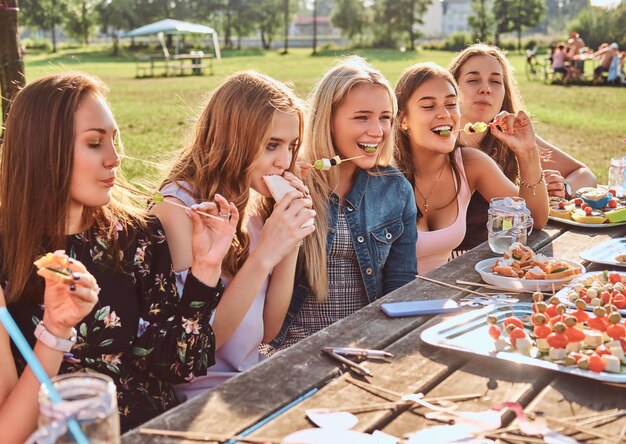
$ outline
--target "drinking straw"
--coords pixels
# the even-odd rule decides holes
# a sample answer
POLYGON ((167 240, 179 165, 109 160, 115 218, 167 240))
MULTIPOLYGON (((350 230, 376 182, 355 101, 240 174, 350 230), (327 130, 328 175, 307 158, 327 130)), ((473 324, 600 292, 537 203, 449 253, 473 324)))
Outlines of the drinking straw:
MULTIPOLYGON (((62 402, 62 398, 56 389, 22 333, 12 317, 5 307, 0 307, 0 321, 17 347, 33 373, 41 384, 45 386, 49 393, 50 398, 53 404, 57 404, 62 402)), ((75 440, 79 444, 89 444, 89 441, 74 418, 68 418, 67 425, 75 440)))

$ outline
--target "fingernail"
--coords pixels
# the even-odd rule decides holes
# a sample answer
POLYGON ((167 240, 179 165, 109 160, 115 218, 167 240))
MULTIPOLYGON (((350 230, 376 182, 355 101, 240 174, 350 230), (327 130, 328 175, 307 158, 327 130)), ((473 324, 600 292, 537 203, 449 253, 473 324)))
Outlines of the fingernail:
POLYGON ((70 264, 74 264, 74 260, 70 258, 68 260, 69 265, 70 264))
POLYGON ((73 273, 72 275, 73 279, 77 281, 78 280, 80 280, 80 277, 78 273, 73 273))
POLYGON ((76 289, 76 285, 74 283, 70 283, 69 288, 70 291, 75 291, 76 289))
POLYGON ((216 193, 215 194, 214 196, 218 198, 222 198, 224 197, 220 194, 216 193))

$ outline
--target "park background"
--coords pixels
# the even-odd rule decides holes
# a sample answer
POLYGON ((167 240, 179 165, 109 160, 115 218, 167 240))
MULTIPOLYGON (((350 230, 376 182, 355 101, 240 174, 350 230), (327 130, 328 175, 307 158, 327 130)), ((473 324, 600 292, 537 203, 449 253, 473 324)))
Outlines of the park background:
MULTIPOLYGON (((228 75, 243 69, 256 69, 294 86, 300 96, 306 98, 316 80, 343 55, 356 54, 364 56, 394 84, 402 71, 414 62, 433 61, 447 67, 457 51, 477 40, 496 44, 508 51, 527 108, 536 124, 537 133, 590 166, 601 182, 606 183, 609 158, 626 154, 626 88, 593 86, 582 84, 565 87, 524 75, 527 49, 537 48, 540 62, 554 42, 566 41, 571 31, 578 31, 593 50, 602 42, 618 42, 622 50, 626 44, 626 2, 620 1, 556 0, 449 0, 440 4, 439 0, 37 0, 21 0, 19 18, 27 82, 53 72, 80 70, 99 76, 111 88, 108 97, 120 128, 126 153, 131 157, 159 163, 175 154, 191 130, 190 125, 204 103, 206 95, 228 75), (144 54, 161 50, 156 39, 124 39, 123 31, 164 18, 175 18, 208 25, 219 31, 223 60, 213 62, 213 75, 135 79, 137 58, 144 54), (433 6, 448 8, 448 14, 462 3, 466 15, 443 21, 433 32, 430 16, 433 6)), ((161 171, 151 163, 128 159, 122 165, 130 179, 154 181, 160 177, 161 171)), ((208 38, 188 37, 182 43, 185 51, 200 49, 211 52, 208 38)), ((173 53, 175 41, 167 41, 173 53)))

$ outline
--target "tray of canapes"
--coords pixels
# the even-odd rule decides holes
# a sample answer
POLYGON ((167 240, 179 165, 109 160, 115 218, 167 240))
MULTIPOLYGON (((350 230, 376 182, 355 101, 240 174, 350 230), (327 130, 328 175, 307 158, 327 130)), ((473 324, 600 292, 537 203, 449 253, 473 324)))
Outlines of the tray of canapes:
POLYGON ((600 272, 589 272, 572 281, 565 287, 557 292, 555 296, 558 300, 568 307, 572 307, 585 306, 588 311, 596 311, 596 308, 601 308, 608 312, 615 310, 619 311, 622 315, 626 316, 626 272, 605 271, 600 272))
POLYGON ((569 309, 562 304, 545 303, 541 293, 537 292, 533 295, 534 303, 519 303, 508 305, 493 305, 450 318, 422 332, 421 339, 432 345, 539 367, 607 382, 626 383, 626 360, 624 356, 626 328, 619 312, 593 314, 579 308, 569 309))
POLYGON ((504 253, 502 257, 486 259, 477 263, 475 269, 486 283, 499 287, 513 289, 530 291, 559 289, 573 279, 586 271, 584 266, 573 261, 548 257, 544 255, 535 253, 528 247, 516 242, 511 245, 504 253))
POLYGON ((611 239, 581 252, 579 255, 582 259, 592 262, 614 266, 626 267, 626 238, 618 238, 616 239, 611 239))
POLYGON ((612 190, 608 190, 601 188, 584 187, 577 191, 577 197, 570 200, 559 198, 550 198, 550 219, 556 221, 576 226, 599 228, 626 224, 626 195, 621 195, 612 190))

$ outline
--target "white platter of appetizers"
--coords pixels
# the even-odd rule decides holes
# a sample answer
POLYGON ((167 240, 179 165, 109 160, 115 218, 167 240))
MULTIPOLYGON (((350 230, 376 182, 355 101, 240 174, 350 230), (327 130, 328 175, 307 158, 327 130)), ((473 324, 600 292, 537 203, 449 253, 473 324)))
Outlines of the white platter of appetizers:
MULTIPOLYGON (((617 365, 614 358, 609 358, 612 362, 612 372, 606 370, 594 371, 584 368, 580 368, 578 362, 574 363, 572 359, 551 359, 552 354, 545 351, 540 351, 533 336, 530 320, 533 310, 531 303, 518 303, 507 305, 490 305, 480 309, 467 312, 445 320, 425 330, 420 336, 423 341, 434 346, 471 353, 477 355, 514 362, 606 382, 619 383, 626 383, 626 360, 622 358, 617 365), (490 335, 490 325, 487 321, 489 315, 495 316, 500 326, 511 314, 523 321, 525 330, 531 339, 532 346, 523 353, 510 346, 498 351, 494 340, 490 335)), ((574 351, 579 357, 586 356, 583 360, 589 360, 595 348, 585 342, 579 353, 574 351)), ((507 341, 506 333, 503 338, 507 341)))

